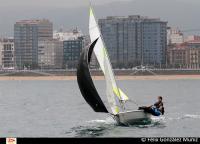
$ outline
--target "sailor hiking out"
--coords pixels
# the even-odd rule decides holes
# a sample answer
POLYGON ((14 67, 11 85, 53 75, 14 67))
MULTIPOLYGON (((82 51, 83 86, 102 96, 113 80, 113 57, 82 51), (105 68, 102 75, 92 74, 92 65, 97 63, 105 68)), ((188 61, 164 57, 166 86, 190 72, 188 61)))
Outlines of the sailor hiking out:
POLYGON ((164 114, 164 109, 163 100, 162 96, 158 96, 158 100, 154 105, 148 106, 143 106, 138 108, 139 110, 143 110, 148 113, 150 113, 155 116, 165 115, 164 114))

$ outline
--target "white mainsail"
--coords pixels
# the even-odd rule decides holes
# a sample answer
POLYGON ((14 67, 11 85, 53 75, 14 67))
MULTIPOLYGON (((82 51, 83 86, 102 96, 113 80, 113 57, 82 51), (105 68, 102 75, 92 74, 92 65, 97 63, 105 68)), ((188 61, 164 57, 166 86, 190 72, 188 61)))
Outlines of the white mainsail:
POLYGON ((113 71, 112 72, 112 68, 107 51, 107 50, 103 41, 99 27, 95 19, 94 12, 93 14, 93 10, 90 6, 90 11, 89 28, 90 38, 92 42, 96 40, 98 37, 98 40, 94 48, 94 52, 98 61, 99 64, 105 76, 107 88, 107 95, 108 101, 111 107, 113 114, 116 114, 120 112, 120 105, 119 100, 122 101, 126 101, 128 100, 128 96, 117 86, 113 71))

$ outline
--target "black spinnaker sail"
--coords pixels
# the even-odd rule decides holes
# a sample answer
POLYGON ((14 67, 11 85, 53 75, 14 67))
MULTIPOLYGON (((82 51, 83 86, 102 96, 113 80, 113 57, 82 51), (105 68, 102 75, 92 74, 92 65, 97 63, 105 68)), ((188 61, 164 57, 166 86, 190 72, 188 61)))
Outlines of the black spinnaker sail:
POLYGON ((92 80, 91 75, 89 69, 89 64, 91 59, 92 53, 96 43, 98 41, 98 37, 91 45, 89 48, 90 49, 83 49, 82 53, 81 54, 77 70, 77 79, 80 90, 82 94, 82 95, 88 104, 92 107, 95 112, 103 112, 108 113, 108 111, 102 101, 96 89, 92 80))

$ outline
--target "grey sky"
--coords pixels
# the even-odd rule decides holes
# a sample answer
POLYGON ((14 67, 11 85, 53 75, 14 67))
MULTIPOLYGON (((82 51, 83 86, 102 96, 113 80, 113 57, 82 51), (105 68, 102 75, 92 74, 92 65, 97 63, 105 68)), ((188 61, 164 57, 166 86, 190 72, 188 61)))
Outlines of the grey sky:
MULTIPOLYGON (((26 6, 31 7, 35 6, 52 7, 73 7, 84 6, 88 5, 88 0, 0 0, 0 7, 3 8, 10 7, 26 6)), ((91 1, 97 5, 102 4, 113 2, 120 1, 136 1, 134 0, 90 0, 91 1)), ((177 1, 181 3, 181 2, 188 3, 200 3, 200 1, 198 0, 167 0, 170 1, 177 1)), ((152 1, 150 0, 145 0, 148 1, 152 1)), ((164 0, 160 0, 162 1, 164 0)))
MULTIPOLYGON (((19 7, 24 6, 28 6, 32 7, 35 6, 52 7, 73 7, 84 6, 88 5, 89 1, 87 0, 0 0, 1 5, 0 6, 0 7, 4 8, 2 7, 10 7, 8 6, 16 7, 21 6, 19 7)), ((98 4, 102 4, 109 3, 115 1, 126 1, 124 0, 91 0, 93 4, 94 3, 100 5, 98 4)))
MULTIPOLYGON (((56 29, 62 28, 67 29, 77 27, 81 29, 84 33, 88 33, 88 7, 89 3, 88 0, 0 0, 0 36, 13 36, 13 26, 16 21, 23 19, 27 19, 46 18, 53 22, 55 30, 56 29)), ((140 15, 152 17, 158 17, 162 20, 167 21, 169 26, 179 27, 184 30, 191 29, 200 29, 200 19, 197 18, 197 15, 200 14, 200 0, 91 0, 94 6, 97 19, 100 18, 112 15, 118 15, 123 16, 139 14, 140 15)))

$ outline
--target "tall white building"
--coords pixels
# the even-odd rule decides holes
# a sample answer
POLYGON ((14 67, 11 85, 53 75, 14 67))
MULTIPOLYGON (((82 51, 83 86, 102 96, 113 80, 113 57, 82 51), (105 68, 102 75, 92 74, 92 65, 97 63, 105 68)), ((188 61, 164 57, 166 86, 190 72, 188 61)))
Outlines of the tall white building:
POLYGON ((0 39, 0 68, 3 69, 14 69, 15 62, 14 61, 14 40, 11 38, 6 39, 8 38, 4 39, 0 39))
POLYGON ((180 44, 184 42, 184 36, 182 32, 177 28, 170 28, 170 26, 167 30, 167 42, 168 46, 170 44, 180 44))

